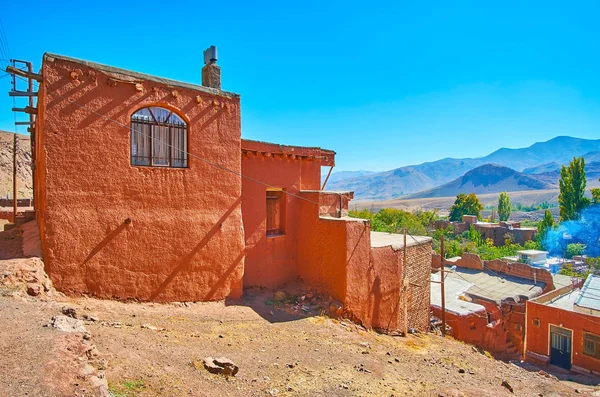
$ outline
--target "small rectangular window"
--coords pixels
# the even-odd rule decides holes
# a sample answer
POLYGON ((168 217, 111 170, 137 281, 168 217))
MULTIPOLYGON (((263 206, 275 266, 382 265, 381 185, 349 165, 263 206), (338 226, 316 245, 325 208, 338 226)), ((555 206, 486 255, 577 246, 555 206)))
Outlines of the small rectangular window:
POLYGON ((583 352, 584 354, 595 358, 600 359, 600 336, 590 333, 584 331, 584 341, 583 352))
POLYGON ((541 322, 539 318, 535 317, 534 317, 532 322, 534 327, 538 327, 539 328, 541 324, 541 322))
POLYGON ((284 226, 285 220, 285 194, 283 190, 268 189, 266 193, 266 232, 267 236, 276 236, 285 234, 284 226))

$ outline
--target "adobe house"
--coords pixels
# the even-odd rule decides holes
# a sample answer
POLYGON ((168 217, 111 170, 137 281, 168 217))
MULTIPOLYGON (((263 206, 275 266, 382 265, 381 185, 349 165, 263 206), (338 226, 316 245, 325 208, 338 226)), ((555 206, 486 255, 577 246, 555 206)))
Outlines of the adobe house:
POLYGON ((240 95, 222 90, 216 54, 206 59, 200 86, 48 53, 43 56, 35 128, 35 159, 34 182, 36 218, 39 226, 47 272, 58 289, 69 294, 89 294, 104 298, 135 299, 146 301, 206 301, 241 297, 244 286, 276 287, 299 277, 343 302, 346 313, 366 326, 394 332, 414 328, 425 332, 429 324, 429 277, 431 262, 431 239, 426 237, 410 238, 405 247, 402 236, 371 233, 369 221, 347 217, 352 192, 326 192, 320 185, 322 167, 334 167, 335 152, 318 148, 288 146, 241 139, 240 95))
POLYGON ((484 222, 478 221, 477 216, 471 215, 462 215, 462 222, 452 222, 445 220, 436 220, 435 225, 436 229, 446 229, 450 226, 455 234, 461 234, 468 230, 472 227, 479 232, 483 240, 492 239, 494 246, 504 246, 508 236, 515 243, 523 245, 527 242, 535 239, 537 232, 537 228, 533 227, 521 227, 520 222, 510 221, 501 221, 497 223, 491 222, 484 222))
MULTIPOLYGON (((525 302, 535 298, 554 289, 570 283, 570 277, 561 275, 553 275, 547 270, 520 263, 513 263, 500 260, 483 261, 477 254, 464 253, 462 257, 452 258, 444 260, 446 272, 445 285, 445 298, 446 320, 452 329, 451 333, 454 338, 477 346, 503 358, 515 358, 523 356, 525 335, 525 302)), ((441 314, 441 297, 439 284, 431 283, 431 304, 434 315, 439 318, 441 314)), ((440 268, 442 258, 436 254, 433 258, 433 268, 440 268)), ((440 281, 440 273, 436 272, 430 276, 433 281, 440 281)))
POLYGON ((545 366, 552 365, 578 373, 600 375, 600 276, 589 275, 585 281, 581 280, 549 292, 537 298, 527 302, 526 311, 526 331, 525 360, 532 363, 545 366))

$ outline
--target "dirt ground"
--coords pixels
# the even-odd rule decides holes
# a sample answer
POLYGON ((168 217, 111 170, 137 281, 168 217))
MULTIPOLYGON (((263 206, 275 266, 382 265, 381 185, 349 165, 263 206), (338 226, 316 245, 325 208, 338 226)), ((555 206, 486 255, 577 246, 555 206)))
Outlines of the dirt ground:
POLYGON ((66 297, 54 291, 43 271, 43 262, 38 258, 21 258, 15 255, 14 240, 0 240, 0 251, 10 245, 14 258, 0 260, 0 396, 339 396, 549 396, 600 395, 599 379, 561 375, 562 381, 535 368, 524 369, 517 365, 498 361, 462 343, 432 334, 420 334, 398 337, 378 334, 342 319, 333 319, 319 314, 318 297, 304 291, 305 300, 298 306, 291 294, 260 289, 246 289, 243 299, 223 302, 158 304, 101 300, 88 297, 66 297), (237 375, 230 377, 208 373, 202 361, 206 356, 228 358, 240 366, 237 375), (76 317, 85 330, 81 332, 64 332, 50 325, 52 318, 65 315, 76 317))

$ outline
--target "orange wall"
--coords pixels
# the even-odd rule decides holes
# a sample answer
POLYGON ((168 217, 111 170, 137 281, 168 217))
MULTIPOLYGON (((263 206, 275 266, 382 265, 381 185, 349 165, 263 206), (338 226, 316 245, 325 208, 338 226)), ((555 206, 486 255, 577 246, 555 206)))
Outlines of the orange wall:
POLYGON ((550 325, 553 325, 572 330, 572 364, 582 368, 600 373, 600 360, 591 357, 583 354, 583 331, 593 332, 597 335, 600 334, 600 318, 557 308, 529 301, 527 303, 526 322, 526 347, 527 351, 532 352, 549 357, 550 325), (533 324, 533 318, 540 318, 540 326, 536 328, 533 324))
MULTIPOLYGON (((285 220, 285 235, 279 236, 266 236, 266 192, 267 186, 244 177, 242 183, 242 209, 247 251, 245 265, 244 284, 249 285, 256 285, 274 288, 294 278, 297 273, 296 266, 296 243, 298 232, 298 219, 301 215, 300 208, 300 199, 286 193, 283 197, 286 201, 285 220)), ((255 179, 277 188, 283 188, 286 192, 297 196, 302 188, 318 188, 318 182, 320 178, 320 167, 318 162, 311 160, 278 156, 266 156, 259 154, 243 154, 242 159, 242 169, 245 176, 255 179), (303 164, 310 162, 313 167, 303 164)))
MULTIPOLYGON (((38 162, 39 213, 46 269, 58 290, 71 293, 89 293, 97 296, 161 301, 184 300, 216 300, 241 294, 244 259, 244 242, 241 208, 241 179, 237 176, 190 156, 188 169, 130 166, 130 115, 144 106, 162 106, 173 110, 188 122, 189 152, 239 173, 241 169, 239 97, 216 95, 200 90, 169 86, 158 82, 141 80, 142 90, 137 91, 134 84, 119 82, 114 87, 107 84, 108 75, 83 64, 55 58, 45 58, 42 70, 44 81, 40 99, 38 162), (129 226, 123 222, 128 218, 133 221, 129 226), (105 114, 116 122, 101 117, 105 114), (197 95, 203 100, 197 103, 197 95)), ((123 80, 127 76, 115 76, 123 80)))
POLYGON ((354 244, 353 236, 348 234, 348 223, 343 219, 319 217, 322 200, 326 200, 328 195, 317 192, 302 192, 301 196, 306 200, 300 200, 300 215, 297 219, 298 227, 297 253, 298 257, 298 275, 306 282, 328 292, 340 301, 344 301, 346 294, 346 274, 348 266, 348 257, 347 253, 348 247, 354 244))
MULTIPOLYGON (((446 311, 446 322, 451 328, 451 334, 453 338, 476 346, 482 349, 495 353, 503 353, 506 348, 506 344, 507 335, 502 323, 498 322, 493 325, 488 325, 486 311, 482 309, 482 311, 462 316, 452 312, 446 311)), ((441 308, 435 306, 432 306, 433 315, 441 319, 441 308)))

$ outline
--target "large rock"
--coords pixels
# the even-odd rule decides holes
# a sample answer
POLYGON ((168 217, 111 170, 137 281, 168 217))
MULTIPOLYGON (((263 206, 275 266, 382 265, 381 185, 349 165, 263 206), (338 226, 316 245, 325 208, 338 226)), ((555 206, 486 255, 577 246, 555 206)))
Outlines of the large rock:
POLYGON ((210 372, 216 374, 222 374, 228 376, 232 376, 236 375, 240 368, 232 361, 224 357, 218 358, 206 357, 204 360, 204 367, 210 372))
POLYGON ((74 332, 87 333, 87 331, 82 320, 80 320, 70 317, 62 315, 52 317, 50 325, 55 328, 61 331, 68 332, 74 332))

